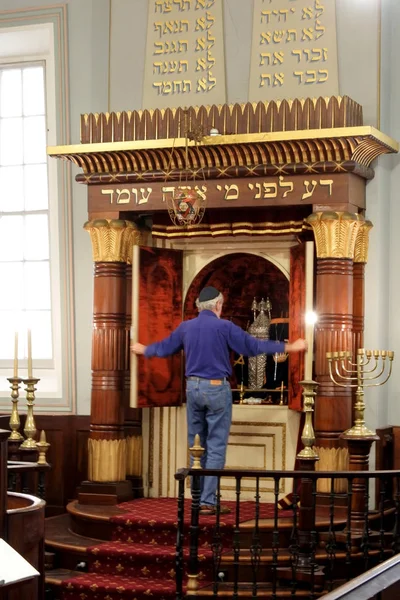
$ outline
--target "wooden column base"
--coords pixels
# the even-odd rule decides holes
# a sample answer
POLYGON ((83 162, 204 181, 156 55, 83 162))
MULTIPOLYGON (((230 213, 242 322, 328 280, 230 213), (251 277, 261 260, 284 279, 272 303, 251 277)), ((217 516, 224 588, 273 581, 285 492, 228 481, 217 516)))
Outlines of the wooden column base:
POLYGON ((131 481, 125 480, 126 481, 112 482, 99 482, 83 481, 79 489, 78 496, 78 501, 80 504, 91 505, 115 505, 119 503, 131 500, 133 498, 132 485, 131 481))

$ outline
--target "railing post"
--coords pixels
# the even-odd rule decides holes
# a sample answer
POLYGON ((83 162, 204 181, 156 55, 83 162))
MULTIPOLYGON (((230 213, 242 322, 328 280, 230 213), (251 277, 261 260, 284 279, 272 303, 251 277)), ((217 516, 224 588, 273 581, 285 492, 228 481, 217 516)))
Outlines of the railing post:
POLYGON ((184 526, 184 490, 188 469, 182 469, 174 476, 178 481, 178 498, 177 535, 175 561, 176 587, 176 600, 182 600, 183 596, 183 574, 184 570, 183 563, 184 526))
POLYGON ((7 475, 7 462, 8 446, 7 442, 9 434, 9 431, 4 430, 0 430, 0 538, 7 540, 7 499, 8 476, 7 475))

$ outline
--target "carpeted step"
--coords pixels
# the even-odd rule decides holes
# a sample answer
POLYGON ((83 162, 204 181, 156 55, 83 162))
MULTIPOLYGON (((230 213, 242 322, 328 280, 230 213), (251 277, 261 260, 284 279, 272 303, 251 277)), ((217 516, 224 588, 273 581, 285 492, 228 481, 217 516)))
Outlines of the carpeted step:
MULTIPOLYGON (((158 546, 143 544, 136 544, 117 542, 110 542, 91 547, 87 549, 88 556, 89 572, 145 579, 157 579, 174 580, 175 574, 176 551, 174 546, 158 546)), ((199 560, 200 578, 211 580, 213 572, 212 553, 211 549, 207 548, 200 551, 198 555, 199 560)), ((185 548, 183 553, 185 565, 189 557, 189 549, 185 548)))
POLYGON ((132 578, 128 577, 103 574, 88 573, 74 578, 67 581, 62 582, 62 600, 84 600, 88 599, 103 600, 110 600, 116 598, 119 600, 131 600, 134 598, 137 600, 148 600, 148 596, 162 600, 170 600, 175 598, 176 589, 174 580, 164 580, 140 578, 132 578))

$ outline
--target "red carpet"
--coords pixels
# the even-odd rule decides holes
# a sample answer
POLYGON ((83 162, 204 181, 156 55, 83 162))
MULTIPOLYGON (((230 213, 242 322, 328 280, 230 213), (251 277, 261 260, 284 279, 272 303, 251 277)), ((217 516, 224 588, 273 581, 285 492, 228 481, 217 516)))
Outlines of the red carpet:
MULTIPOLYGON (((175 549, 177 525, 177 499, 139 499, 118 505, 125 513, 110 519, 114 525, 112 541, 99 544, 88 549, 88 566, 89 572, 63 582, 63 600, 101 600, 130 599, 143 600, 148 596, 154 596, 159 600, 173 600, 175 596, 175 549)), ((216 521, 216 516, 200 516, 199 555, 200 582, 204 585, 211 583, 213 570, 211 545, 216 521)), ((221 538, 225 551, 230 551, 232 547, 232 535, 235 522, 235 502, 224 502, 224 506, 229 506, 232 510, 231 514, 220 516, 221 538)), ((240 506, 240 523, 255 519, 255 502, 243 502, 240 506)), ((274 508, 272 504, 260 504, 260 519, 274 518, 274 508)), ((191 500, 185 500, 185 529, 187 534, 189 528, 191 515, 191 500)), ((288 510, 279 510, 279 518, 292 516, 292 512, 288 510)), ((188 535, 185 536, 184 560, 188 559, 188 535)))

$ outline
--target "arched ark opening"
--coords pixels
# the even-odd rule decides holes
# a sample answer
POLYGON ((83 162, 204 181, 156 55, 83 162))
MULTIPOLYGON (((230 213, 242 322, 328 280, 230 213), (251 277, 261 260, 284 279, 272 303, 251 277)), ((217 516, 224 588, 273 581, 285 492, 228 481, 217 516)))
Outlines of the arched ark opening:
MULTIPOLYGON (((281 270, 274 264, 263 257, 248 253, 232 253, 217 258, 202 268, 193 280, 187 292, 184 304, 184 318, 189 319, 197 316, 197 310, 195 302, 201 289, 206 286, 213 286, 223 293, 224 299, 223 318, 229 319, 246 331, 255 318, 251 309, 255 297, 258 301, 269 298, 272 306, 271 317, 288 316, 289 308, 289 281, 281 270)), ((274 357, 268 357, 265 380, 263 388, 270 389, 288 385, 288 371, 287 362, 278 363, 275 369, 274 357)), ((247 388, 248 380, 248 362, 246 358, 243 365, 233 365, 239 357, 232 352, 233 374, 231 384, 233 389, 237 389, 242 382, 247 388)), ((269 332, 270 339, 278 339, 282 341, 288 337, 288 324, 270 325, 269 332)), ((268 400, 266 393, 254 394, 268 400)), ((277 396, 269 398, 272 402, 280 399, 277 396)))

